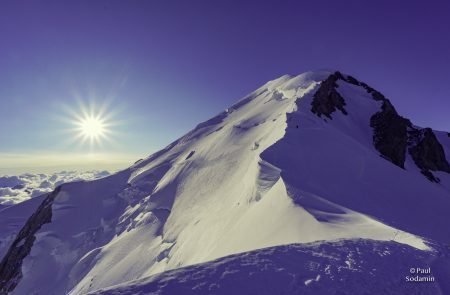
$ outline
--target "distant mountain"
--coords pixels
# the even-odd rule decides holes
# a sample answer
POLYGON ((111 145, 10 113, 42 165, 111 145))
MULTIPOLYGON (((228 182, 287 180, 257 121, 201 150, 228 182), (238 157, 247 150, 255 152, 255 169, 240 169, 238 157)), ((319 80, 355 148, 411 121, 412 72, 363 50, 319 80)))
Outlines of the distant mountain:
MULTIPOLYGON (((200 294, 240 294, 292 294, 330 294, 329 290, 339 290, 343 280, 355 289, 358 284, 365 284, 357 290, 392 290, 391 294, 415 294, 450 293, 446 275, 450 273, 449 253, 450 231, 446 230, 450 222, 450 138, 447 133, 416 126, 397 112, 391 102, 378 91, 350 76, 337 72, 320 71, 281 77, 267 83, 215 117, 203 123, 159 152, 114 175, 94 181, 63 184, 47 195, 4 209, 0 213, 3 259, 0 265, 0 289, 3 294, 85 294, 98 291, 103 294, 170 294, 192 294, 192 290, 178 289, 180 285, 198 288, 200 294), (432 268, 436 280, 419 287, 405 280, 410 268, 432 268), (257 279, 242 280, 236 273, 247 276, 256 275, 257 279), (223 281, 229 274, 235 281, 223 281), (298 268, 288 263, 298 261, 298 268), (260 292, 263 281, 267 288, 260 292), (166 290, 186 290, 172 293, 166 290)), ((337 294, 364 294, 348 290, 337 294)))

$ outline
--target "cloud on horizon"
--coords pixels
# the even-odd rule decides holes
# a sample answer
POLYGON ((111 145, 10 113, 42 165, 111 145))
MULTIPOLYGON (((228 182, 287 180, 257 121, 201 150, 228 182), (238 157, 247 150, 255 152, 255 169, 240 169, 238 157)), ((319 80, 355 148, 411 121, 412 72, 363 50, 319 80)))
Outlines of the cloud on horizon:
POLYGON ((14 205, 38 196, 52 191, 57 186, 64 183, 85 180, 92 180, 108 176, 112 173, 106 170, 102 171, 93 170, 91 171, 82 172, 72 171, 63 171, 55 173, 46 174, 42 173, 36 174, 30 173, 26 173, 16 176, 0 176, 0 203, 1 207, 14 205))
POLYGON ((0 176, 3 174, 15 175, 28 172, 33 173, 41 172, 48 173, 54 173, 63 170, 76 170, 80 171, 95 170, 105 170, 112 171, 126 168, 134 163, 137 159, 142 158, 137 155, 129 154, 99 153, 29 153, 25 154, 15 153, 8 153, 0 152, 0 176))

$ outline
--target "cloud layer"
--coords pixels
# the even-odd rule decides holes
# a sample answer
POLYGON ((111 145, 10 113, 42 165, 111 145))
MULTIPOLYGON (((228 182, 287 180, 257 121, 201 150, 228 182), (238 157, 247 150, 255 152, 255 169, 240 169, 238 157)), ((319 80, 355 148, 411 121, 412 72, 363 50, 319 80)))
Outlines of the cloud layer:
POLYGON ((94 170, 92 171, 81 172, 71 171, 65 171, 49 174, 37 174, 27 173, 16 176, 0 176, 0 204, 2 207, 16 204, 51 191, 57 186, 63 183, 84 180, 92 180, 108 176, 111 172, 94 170))

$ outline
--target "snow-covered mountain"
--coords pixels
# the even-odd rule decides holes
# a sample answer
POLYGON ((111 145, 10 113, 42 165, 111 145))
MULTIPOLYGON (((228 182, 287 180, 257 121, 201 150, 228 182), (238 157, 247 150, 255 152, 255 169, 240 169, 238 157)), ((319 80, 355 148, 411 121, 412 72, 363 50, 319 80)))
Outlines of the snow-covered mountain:
MULTIPOLYGON (((124 294, 175 294, 155 287, 160 277, 186 276, 198 267, 220 272, 221 266, 231 261, 236 273, 249 257, 261 256, 262 260, 250 272, 264 271, 264 260, 279 261, 276 253, 289 251, 289 258, 282 258, 282 262, 299 260, 298 279, 303 288, 326 284, 317 290, 325 293, 341 280, 352 281, 351 271, 340 272, 338 265, 352 263, 349 259, 332 259, 333 255, 354 254, 363 273, 376 273, 375 269, 389 271, 390 255, 393 263, 412 263, 404 269, 434 266, 437 279, 450 273, 447 246, 450 242, 450 232, 446 229, 450 223, 450 134, 416 126, 398 114, 392 104, 378 91, 350 76, 335 72, 319 71, 293 76, 284 76, 267 83, 212 119, 200 124, 193 130, 164 149, 120 172, 100 180, 63 184, 47 195, 35 198, 0 211, 1 237, 0 291, 4 294, 84 294, 107 288, 102 294, 120 294, 126 290, 135 290, 124 294), (318 242, 328 246, 326 251, 308 251, 312 246, 292 244, 318 242), (317 265, 313 276, 303 269, 302 263, 317 265), (308 252, 309 256, 295 256, 302 251, 308 252), (219 259, 237 253, 245 254, 219 259)), ((241 294, 255 294, 257 281, 240 281, 241 288, 215 290, 199 288, 203 294, 235 294, 236 290, 245 290, 241 294)), ((447 285, 438 280, 430 283, 429 295, 450 292, 447 285)), ((277 290, 294 294, 297 289, 275 288, 282 280, 270 282, 271 274, 257 277, 277 290)), ((394 271, 393 275, 401 276, 388 283, 403 281, 405 292, 414 288, 404 278, 408 272, 394 271)), ((285 265, 266 270, 290 277, 294 267, 285 265)), ((203 271, 204 285, 213 285, 218 277, 203 271)), ((382 289, 384 274, 369 281, 382 289)), ((353 286, 362 275, 355 275, 353 286)))

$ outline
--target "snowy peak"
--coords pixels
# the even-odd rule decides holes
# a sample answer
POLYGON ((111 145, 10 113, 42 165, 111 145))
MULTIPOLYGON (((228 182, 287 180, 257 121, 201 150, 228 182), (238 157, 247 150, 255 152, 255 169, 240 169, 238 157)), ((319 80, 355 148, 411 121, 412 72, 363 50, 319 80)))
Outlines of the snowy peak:
POLYGON ((65 184, 46 197, 31 200, 3 210, 0 215, 0 222, 9 228, 7 236, 0 236, 2 254, 6 253, 0 266, 0 293, 10 291, 14 294, 84 294, 129 281, 238 253, 294 243, 361 239, 388 241, 409 245, 418 251, 430 250, 433 243, 450 243, 450 232, 441 230, 450 223, 450 178, 447 159, 450 154, 450 139, 447 134, 417 127, 399 115, 390 102, 379 92, 352 77, 338 72, 319 71, 293 76, 283 76, 265 84, 213 118, 202 123, 167 147, 136 163, 130 168, 100 180, 65 184))
POLYGON ((411 155, 416 165, 424 176, 431 181, 440 183, 440 179, 434 175, 431 171, 439 171, 450 173, 450 166, 446 158, 442 145, 436 137, 432 129, 428 128, 423 129, 419 127, 413 126, 410 120, 406 119, 399 115, 394 107, 388 99, 381 93, 364 83, 351 76, 341 74, 337 71, 328 76, 320 85, 313 98, 311 111, 315 114, 320 117, 324 116, 329 119, 332 119, 331 114, 338 110, 344 115, 348 115, 345 98, 339 93, 337 81, 342 81, 365 89, 372 99, 381 102, 381 110, 375 113, 370 116, 370 125, 373 129, 373 144, 383 157, 400 167, 405 169, 405 161, 408 152, 411 155))

